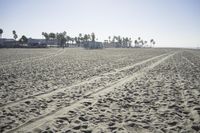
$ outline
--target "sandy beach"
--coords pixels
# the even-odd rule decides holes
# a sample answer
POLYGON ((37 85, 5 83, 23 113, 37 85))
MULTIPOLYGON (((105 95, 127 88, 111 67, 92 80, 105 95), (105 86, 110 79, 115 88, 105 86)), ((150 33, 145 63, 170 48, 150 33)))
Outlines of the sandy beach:
POLYGON ((55 133, 53 132, 64 133, 82 132, 85 133, 105 133, 103 132, 123 133, 196 133, 200 132, 200 53, 198 50, 184 49, 150 49, 146 48, 138 49, 114 49, 92 50, 76 49, 12 49, 6 52, 6 50, 0 49, 0 121, 0 132, 27 133, 27 132, 40 133, 55 133))

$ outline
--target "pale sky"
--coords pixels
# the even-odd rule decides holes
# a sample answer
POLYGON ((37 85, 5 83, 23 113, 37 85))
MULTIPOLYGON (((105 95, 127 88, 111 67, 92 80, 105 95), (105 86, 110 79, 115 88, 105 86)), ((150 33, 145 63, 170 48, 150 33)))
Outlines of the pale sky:
POLYGON ((149 41, 153 37, 156 41, 156 47, 200 47, 200 0, 0 0, 0 28, 4 30, 3 37, 6 38, 13 38, 12 30, 16 30, 19 37, 23 35, 34 38, 44 38, 41 34, 43 32, 61 32, 66 31, 69 36, 78 36, 79 33, 90 33, 95 32, 98 39, 102 41, 108 38, 108 36, 118 35, 130 37, 134 40, 140 36, 142 38, 149 41))

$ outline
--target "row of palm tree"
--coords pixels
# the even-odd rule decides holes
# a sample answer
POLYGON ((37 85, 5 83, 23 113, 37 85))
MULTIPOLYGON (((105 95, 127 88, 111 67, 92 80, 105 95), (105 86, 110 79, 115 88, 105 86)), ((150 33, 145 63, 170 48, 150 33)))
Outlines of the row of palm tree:
POLYGON ((55 33, 51 32, 51 33, 42 32, 42 34, 45 38, 48 44, 49 39, 50 40, 56 40, 58 41, 58 45, 63 46, 67 46, 68 48, 69 44, 73 44, 74 46, 79 47, 83 44, 87 42, 91 41, 95 42, 95 35, 93 32, 90 36, 90 34, 84 34, 80 33, 77 37, 71 37, 67 35, 66 31, 65 31, 61 33, 55 33))
POLYGON ((134 47, 138 48, 147 47, 152 47, 156 44, 155 43, 154 39, 151 39, 148 44, 148 41, 141 39, 141 37, 138 37, 134 42, 134 44, 136 45, 132 46, 132 39, 127 37, 115 36, 111 37, 110 35, 108 38, 108 40, 104 40, 104 43, 111 46, 111 47, 124 48, 134 47))
POLYGON ((131 47, 132 40, 130 39, 132 38, 117 36, 112 36, 114 37, 109 36, 108 39, 109 40, 104 40, 104 43, 107 45, 112 45, 112 47, 114 47, 121 48, 119 47, 124 48, 127 47, 125 48, 131 47))
MULTIPOLYGON (((64 47, 68 47, 70 44, 75 46, 76 47, 82 47, 87 46, 88 42, 95 42, 97 39, 95 35, 95 33, 87 34, 85 34, 79 33, 79 35, 75 37, 72 37, 68 36, 66 31, 60 33, 56 33, 50 32, 51 33, 43 32, 42 33, 47 42, 52 40, 57 42, 58 45, 64 47)), ((132 42, 133 42, 131 38, 118 36, 112 36, 114 37, 109 36, 108 39, 109 40, 104 40, 104 45, 105 45, 118 48, 124 48, 135 47, 139 48, 146 47, 153 47, 155 44, 156 43, 154 39, 151 39, 148 44, 148 41, 144 40, 140 37, 139 37, 135 40, 134 41, 135 46, 132 46, 132 42)), ((27 37, 24 34, 19 40, 23 45, 23 43, 27 43, 28 41, 27 37)), ((19 37, 18 36, 15 30, 12 31, 13 35, 13 37, 15 40, 19 37)), ((3 31, 4 30, 0 29, 0 38, 2 37, 3 31)))
MULTIPOLYGON (((84 46, 84 44, 86 44, 90 41, 95 42, 97 40, 95 34, 96 33, 88 34, 84 34, 80 33, 78 36, 74 37, 67 36, 65 31, 62 33, 51 33, 42 32, 42 34, 48 42, 48 40, 54 40, 56 40, 54 39, 60 40, 59 37, 60 34, 64 37, 61 38, 64 40, 63 43, 66 43, 68 47, 70 45, 68 44, 72 44, 76 47, 84 46)), ((121 48, 138 47, 136 48, 147 47, 152 47, 156 44, 155 43, 154 39, 151 39, 149 42, 145 40, 141 39, 141 37, 139 37, 134 41, 135 45, 136 46, 132 46, 132 39, 127 37, 115 36, 111 37, 110 35, 108 38, 108 40, 104 40, 104 45, 112 45, 112 47, 121 48)))
POLYGON ((68 38, 70 37, 68 36, 67 35, 66 31, 59 33, 50 33, 42 32, 42 34, 45 38, 47 42, 47 43, 51 40, 57 40, 59 45, 63 47, 66 46, 66 42, 70 41, 69 40, 68 38))
POLYGON ((136 48, 147 47, 153 47, 155 44, 156 43, 154 39, 150 39, 149 44, 148 41, 141 39, 141 37, 137 37, 139 38, 134 41, 135 45, 136 48))

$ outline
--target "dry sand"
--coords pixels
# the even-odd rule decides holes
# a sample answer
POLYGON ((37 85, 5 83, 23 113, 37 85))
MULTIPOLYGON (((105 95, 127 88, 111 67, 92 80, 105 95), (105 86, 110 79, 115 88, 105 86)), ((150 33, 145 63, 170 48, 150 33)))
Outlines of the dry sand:
MULTIPOLYGON (((14 57, 11 58, 11 63, 2 61, 2 68, 0 65, 1 79, 0 132, 80 132, 91 133, 109 132, 138 133, 147 132, 164 133, 179 132, 183 133, 194 132, 200 132, 200 55, 199 51, 171 49, 112 49, 91 51, 79 49, 75 49, 57 50, 57 52, 47 51, 43 50, 45 54, 37 57, 24 58, 22 61, 13 61, 14 57)), ((21 56, 18 55, 16 60, 21 56)))

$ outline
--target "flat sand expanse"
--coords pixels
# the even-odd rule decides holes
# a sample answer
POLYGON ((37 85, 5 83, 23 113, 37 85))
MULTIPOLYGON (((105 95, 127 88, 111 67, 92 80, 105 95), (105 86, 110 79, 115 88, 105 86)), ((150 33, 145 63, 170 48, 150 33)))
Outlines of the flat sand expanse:
POLYGON ((89 133, 166 133, 196 133, 200 132, 200 51, 187 49, 116 49, 88 50, 75 48, 63 49, 51 48, 53 49, 0 49, 0 132, 27 133, 27 132, 40 133, 74 133, 78 132, 89 133))

